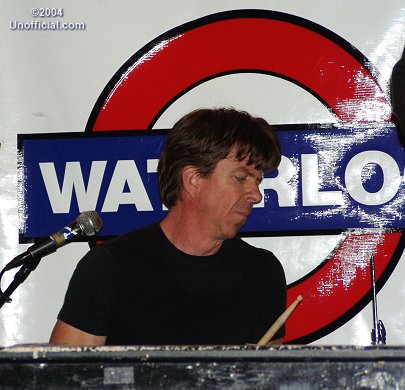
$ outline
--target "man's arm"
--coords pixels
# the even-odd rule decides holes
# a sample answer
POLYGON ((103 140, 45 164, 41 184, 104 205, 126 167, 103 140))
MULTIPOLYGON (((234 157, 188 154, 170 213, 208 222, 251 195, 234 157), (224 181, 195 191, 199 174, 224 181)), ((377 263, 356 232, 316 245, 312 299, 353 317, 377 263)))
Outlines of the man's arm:
POLYGON ((71 346, 101 346, 105 345, 106 341, 106 336, 99 336, 88 333, 80 330, 60 320, 58 320, 55 325, 50 338, 50 342, 51 344, 71 346))

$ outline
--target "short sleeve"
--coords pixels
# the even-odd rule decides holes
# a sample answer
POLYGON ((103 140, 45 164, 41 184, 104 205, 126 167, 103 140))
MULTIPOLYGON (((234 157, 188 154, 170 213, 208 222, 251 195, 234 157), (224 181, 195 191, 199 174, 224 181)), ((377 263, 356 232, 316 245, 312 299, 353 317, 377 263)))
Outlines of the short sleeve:
POLYGON ((57 318, 74 327, 91 334, 103 336, 107 335, 113 315, 117 295, 116 274, 116 267, 113 267, 113 259, 111 255, 102 244, 93 248, 81 259, 76 268, 70 281, 65 297, 64 304, 57 318))

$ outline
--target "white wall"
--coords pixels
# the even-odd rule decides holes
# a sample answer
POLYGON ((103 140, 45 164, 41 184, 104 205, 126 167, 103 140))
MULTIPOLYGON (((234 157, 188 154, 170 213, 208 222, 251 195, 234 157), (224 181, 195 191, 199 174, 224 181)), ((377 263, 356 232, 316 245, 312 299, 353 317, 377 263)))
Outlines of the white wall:
MULTIPOLYGON (((26 133, 82 132, 97 98, 114 73, 137 50, 162 33, 185 22, 216 12, 234 9, 254 8, 280 11, 306 18, 327 28, 347 40, 364 54, 377 68, 383 79, 389 80, 392 68, 401 55, 405 41, 405 6, 402 0, 389 0, 383 3, 376 0, 310 0, 298 2, 294 0, 211 1, 177 0, 168 2, 152 0, 143 1, 119 0, 73 0, 67 1, 1 0, 0 27, 0 267, 25 250, 27 245, 18 243, 17 147, 15 135, 26 133), (64 7, 64 22, 85 22, 85 31, 14 31, 10 29, 10 21, 29 22, 36 19, 30 15, 34 7, 64 7)), ((169 108, 154 127, 168 128, 184 113, 197 106, 224 104, 242 108, 267 118, 273 123, 332 122, 333 118, 317 100, 294 85, 282 80, 261 75, 234 75, 207 83, 186 95, 169 108), (238 92, 245 83, 256 92, 248 98, 238 92)), ((0 310, 0 345, 47 341, 63 299, 68 281, 77 262, 87 249, 87 244, 71 244, 43 259, 38 268, 12 296, 13 301, 0 310)), ((257 245, 271 248, 284 264, 289 282, 294 281, 314 267, 335 244, 337 236, 306 238, 304 244, 294 245, 295 250, 291 252, 292 238, 251 239, 257 245)), ((404 255, 378 297, 379 314, 386 327, 390 344, 405 344, 405 288, 402 280, 405 270, 404 255)), ((320 344, 369 344, 372 325, 370 304, 348 323, 315 343, 320 344)), ((13 273, 7 273, 2 282, 3 291, 10 281, 13 273)))

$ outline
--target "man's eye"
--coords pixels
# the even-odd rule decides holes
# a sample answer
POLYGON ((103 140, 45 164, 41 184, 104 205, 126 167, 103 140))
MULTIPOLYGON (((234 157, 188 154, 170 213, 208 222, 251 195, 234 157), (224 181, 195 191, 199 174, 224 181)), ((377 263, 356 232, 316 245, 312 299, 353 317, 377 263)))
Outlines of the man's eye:
POLYGON ((235 180, 239 182, 244 182, 246 179, 246 177, 240 176, 235 176, 235 180))

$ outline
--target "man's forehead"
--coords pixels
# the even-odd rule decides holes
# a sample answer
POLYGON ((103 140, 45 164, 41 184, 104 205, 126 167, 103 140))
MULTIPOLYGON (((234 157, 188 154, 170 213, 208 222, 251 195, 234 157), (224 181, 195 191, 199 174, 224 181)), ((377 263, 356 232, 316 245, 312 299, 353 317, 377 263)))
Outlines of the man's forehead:
POLYGON ((235 150, 231 150, 231 151, 227 156, 225 159, 233 163, 234 163, 236 169, 237 168, 243 169, 255 175, 262 175, 263 171, 255 168, 255 164, 248 164, 249 157, 246 157, 242 160, 237 159, 236 156, 236 152, 235 150))
MULTIPOLYGON (((238 151, 236 147, 233 147, 230 151, 226 157, 227 160, 238 162, 239 160, 238 158, 237 160, 237 155, 238 151)), ((243 160, 241 160, 242 162, 246 161, 247 163, 249 155, 248 157, 247 155, 243 160)))

